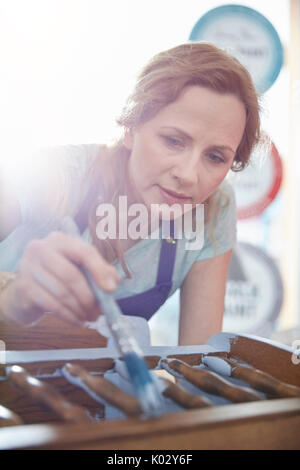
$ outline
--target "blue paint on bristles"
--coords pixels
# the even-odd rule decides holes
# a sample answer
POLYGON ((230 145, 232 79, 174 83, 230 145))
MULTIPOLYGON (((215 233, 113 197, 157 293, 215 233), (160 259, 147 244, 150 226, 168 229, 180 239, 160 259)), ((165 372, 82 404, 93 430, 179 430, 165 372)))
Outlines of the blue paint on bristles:
MULTIPOLYGON (((111 293, 101 290, 95 283, 88 271, 82 267, 82 270, 107 321, 110 330, 114 338, 119 351, 123 358, 131 381, 145 417, 149 417, 160 416, 163 411, 163 402, 160 391, 151 376, 150 372, 135 338, 130 331, 128 323, 121 310, 111 293)), ((61 223, 61 230, 66 234, 79 238, 80 234, 75 222, 71 217, 66 216, 61 223)))

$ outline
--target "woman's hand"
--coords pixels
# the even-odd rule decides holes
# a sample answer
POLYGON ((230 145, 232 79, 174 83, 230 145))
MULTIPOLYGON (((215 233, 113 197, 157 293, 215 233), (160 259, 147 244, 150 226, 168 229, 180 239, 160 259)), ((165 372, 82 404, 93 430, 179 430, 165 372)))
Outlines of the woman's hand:
POLYGON ((36 321, 46 312, 50 312, 71 323, 79 325, 86 321, 95 320, 101 313, 93 294, 80 267, 84 267, 91 275, 97 285, 107 291, 115 290, 120 279, 117 270, 102 257, 95 247, 83 241, 60 232, 53 232, 42 240, 34 240, 29 243, 20 262, 18 273, 15 279, 8 284, 1 294, 0 300, 2 313, 8 319, 26 324, 30 324, 36 321))

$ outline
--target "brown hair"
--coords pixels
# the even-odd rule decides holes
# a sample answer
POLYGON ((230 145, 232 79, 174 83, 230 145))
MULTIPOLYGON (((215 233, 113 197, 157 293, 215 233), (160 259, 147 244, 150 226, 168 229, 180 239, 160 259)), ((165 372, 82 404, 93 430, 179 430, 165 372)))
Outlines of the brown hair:
MULTIPOLYGON (((248 164, 251 153, 255 146, 260 140, 259 98, 250 75, 244 66, 236 59, 223 50, 209 43, 201 42, 189 42, 159 53, 153 57, 141 71, 137 78, 136 86, 127 101, 117 122, 121 126, 125 129, 132 129, 144 123, 155 116, 162 108, 176 100, 185 87, 193 85, 204 86, 219 93, 231 93, 238 97, 245 106, 246 114, 246 124, 243 136, 237 150, 231 170, 236 172, 244 169, 248 164)), ((127 165, 130 154, 123 144, 121 138, 113 145, 109 147, 100 147, 99 155, 92 169, 92 179, 101 192, 102 200, 117 205, 118 196, 126 193, 128 183, 127 172, 127 165)), ((107 259, 116 257, 120 259, 125 273, 130 277, 119 242, 117 240, 117 253, 113 253, 113 248, 108 240, 99 240, 96 236, 96 225, 95 202, 90 209, 89 216, 89 226, 94 244, 107 259)), ((207 223, 212 213, 212 219, 216 220, 216 213, 221 207, 219 203, 217 208, 215 195, 219 189, 205 201, 206 207, 207 223)), ((213 240, 212 226, 210 227, 210 235, 213 240)))

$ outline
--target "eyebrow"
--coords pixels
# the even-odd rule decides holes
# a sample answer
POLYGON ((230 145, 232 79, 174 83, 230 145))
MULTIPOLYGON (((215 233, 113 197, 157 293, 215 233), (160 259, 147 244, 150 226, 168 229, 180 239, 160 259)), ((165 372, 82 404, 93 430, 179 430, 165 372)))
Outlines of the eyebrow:
MULTIPOLYGON (((170 129, 174 130, 180 134, 188 140, 191 141, 194 139, 188 134, 184 131, 176 127, 172 126, 165 126, 161 128, 164 129, 170 129)), ((223 145, 213 145, 209 148, 211 149, 222 150, 226 150, 231 152, 234 154, 236 153, 231 147, 223 145)))

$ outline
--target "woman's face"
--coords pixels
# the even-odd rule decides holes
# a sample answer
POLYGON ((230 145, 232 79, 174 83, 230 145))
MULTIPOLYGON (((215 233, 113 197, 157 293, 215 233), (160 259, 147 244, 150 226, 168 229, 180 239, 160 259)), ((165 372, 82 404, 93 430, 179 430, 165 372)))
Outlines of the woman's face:
POLYGON ((198 204, 202 203, 213 193, 223 180, 231 167, 245 128, 246 114, 244 105, 237 97, 231 94, 220 94, 204 87, 196 86, 186 87, 177 100, 164 108, 149 121, 125 134, 124 144, 131 152, 129 162, 129 172, 130 180, 138 196, 139 202, 143 202, 149 209, 151 204, 198 204))

